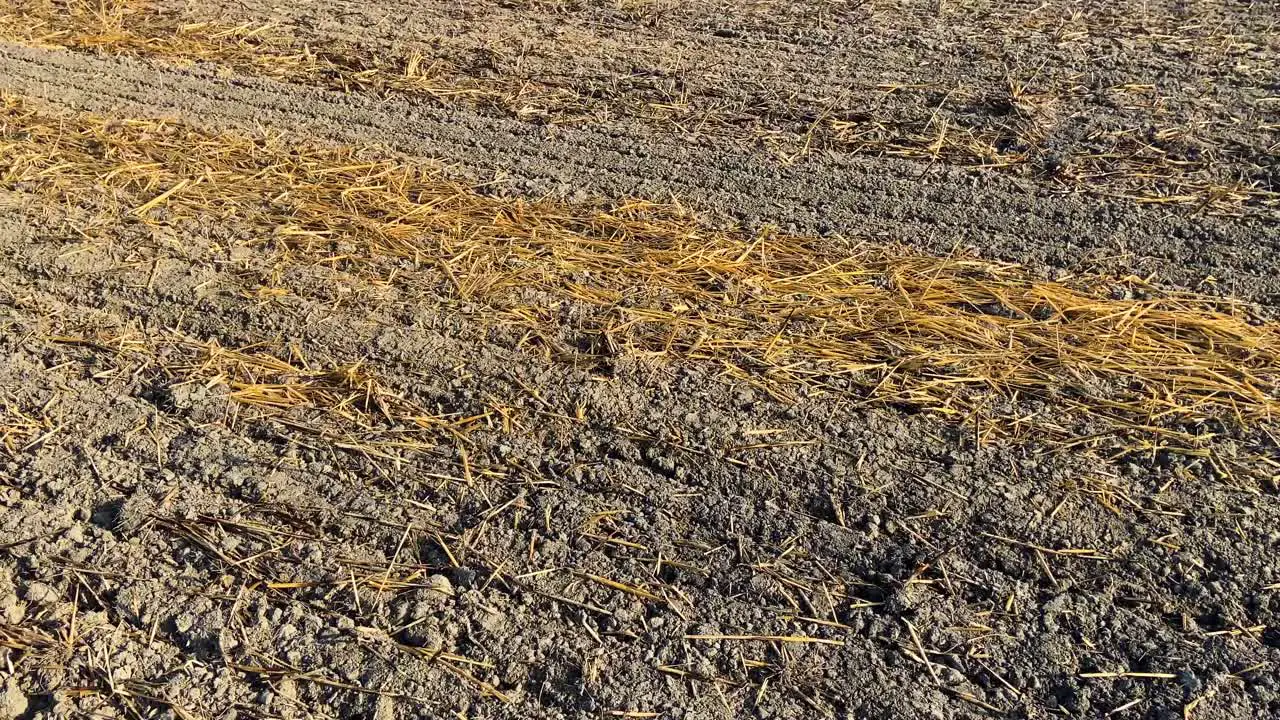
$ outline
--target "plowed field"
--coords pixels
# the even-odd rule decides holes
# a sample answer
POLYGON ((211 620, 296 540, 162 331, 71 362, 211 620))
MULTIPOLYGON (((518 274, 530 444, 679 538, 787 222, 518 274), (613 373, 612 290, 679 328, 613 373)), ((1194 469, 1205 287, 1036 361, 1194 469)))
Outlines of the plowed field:
POLYGON ((491 718, 1280 718, 1280 30, 1272 2, 1134 1, 321 0, 5 0, 0 26, 0 718, 491 718))

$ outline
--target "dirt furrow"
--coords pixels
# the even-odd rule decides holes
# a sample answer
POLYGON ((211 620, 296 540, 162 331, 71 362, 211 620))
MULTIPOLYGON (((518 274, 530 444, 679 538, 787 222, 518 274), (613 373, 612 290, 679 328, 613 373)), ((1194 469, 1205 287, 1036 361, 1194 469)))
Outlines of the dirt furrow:
MULTIPOLYGON (((1269 147, 1277 138, 1257 106, 1267 102, 1267 47, 1241 46, 1255 63, 1236 61, 1227 72, 1252 68, 1258 71, 1225 86, 1247 88, 1246 96, 1210 100, 1200 88, 1138 82, 1114 84, 1083 71, 1099 59, 1045 60, 1030 79, 1009 68, 1007 57, 982 71, 940 63, 937 83, 868 78, 867 57, 844 68, 803 67, 791 78, 739 77, 704 68, 661 68, 639 56, 623 67, 588 69, 581 52, 540 52, 522 45, 512 53, 485 45, 462 49, 460 55, 436 45, 401 49, 382 41, 367 45, 337 36, 317 35, 301 26, 237 19, 223 23, 190 23, 138 0, 118 0, 98 8, 65 13, 38 3, 3 19, 5 39, 185 62, 213 62, 226 70, 349 91, 409 94, 534 121, 579 125, 616 116, 666 132, 710 134, 744 144, 764 143, 791 160, 809 153, 833 149, 858 155, 907 157, 928 162, 1009 172, 1055 188, 1084 191, 1146 203, 1191 205, 1217 213, 1264 213, 1276 204, 1269 147), (538 66, 537 56, 560 60, 567 54, 577 59, 570 74, 538 66), (804 77, 848 78, 840 88, 816 87, 804 77), (986 75, 976 86, 967 81, 986 75)), ((923 59, 905 66, 916 69, 935 65, 923 59)), ((727 68, 751 64, 726 57, 727 68)), ((773 50, 758 47, 753 55, 768 57, 773 50)))
POLYGON ((1024 262, 1038 268, 1124 270, 1150 274, 1185 287, 1213 290, 1202 282, 1211 276, 1223 291, 1270 304, 1280 290, 1280 256, 1265 219, 1214 218, 1135 207, 1123 202, 1046 193, 1005 178, 971 174, 888 159, 872 160, 834 155, 784 168, 768 157, 707 141, 694 145, 673 143, 625 121, 596 128, 538 128, 461 109, 445 110, 407 99, 342 95, 253 78, 221 78, 196 69, 179 70, 140 61, 0 45, 0 87, 92 111, 176 117, 210 129, 268 124, 346 143, 373 143, 454 165, 469 179, 487 181, 500 174, 508 178, 495 189, 535 196, 675 198, 712 217, 756 226, 773 222, 787 229, 902 241, 944 255, 959 247, 990 257, 1024 262))
POLYGON ((580 718, 614 710, 707 719, 728 714, 981 717, 971 700, 1031 713, 1050 708, 1113 708, 1136 699, 1156 709, 1186 703, 1183 680, 1220 688, 1219 706, 1266 712, 1270 687, 1256 665, 1273 661, 1274 649, 1232 628, 1270 624, 1274 611, 1257 589, 1271 579, 1260 546, 1276 508, 1189 459, 1133 460, 1135 471, 1026 446, 977 448, 930 421, 812 399, 787 406, 700 369, 621 364, 608 379, 520 350, 518 335, 493 334, 468 315, 316 264, 285 270, 294 294, 273 299, 253 293, 259 278, 278 271, 269 252, 237 250, 222 226, 190 227, 178 247, 143 225, 87 241, 74 231, 91 219, 9 194, 0 290, 10 407, 56 430, 4 470, 13 489, 0 516, 5 537, 39 525, 51 531, 22 546, 16 605, 45 634, 79 628, 70 657, 35 646, 17 659, 40 689, 76 683, 98 693, 58 700, 93 712, 130 702, 212 716, 233 707, 401 718, 460 711, 478 717, 580 718), (227 412, 236 401, 226 388, 163 373, 183 360, 160 342, 167 328, 234 346, 289 337, 293 361, 327 368, 355 363, 423 404, 495 420, 466 434, 467 456, 442 432, 437 453, 407 453, 395 461, 318 442, 304 415, 279 419, 227 412), (918 683, 917 641, 931 649, 940 684, 918 683), (695 639, 722 635, 816 638, 840 645, 695 639), (133 677, 101 679, 91 658, 105 652, 133 677), (1174 675, 1169 681, 1081 677, 1120 670, 1174 675), (470 677, 458 676, 420 653, 443 649, 470 677), (135 338, 117 347, 68 341, 122 334, 135 338), (1200 587, 1185 601, 1169 593, 1200 587))
POLYGON ((916 255, 891 245, 851 253, 802 235, 718 233, 662 208, 636 204, 606 207, 496 200, 426 170, 363 152, 310 147, 294 138, 260 139, 227 133, 214 136, 131 118, 122 127, 95 116, 45 115, 14 99, 4 107, 7 185, 48 193, 61 202, 99 205, 105 185, 123 207, 101 219, 151 218, 169 228, 182 218, 217 218, 268 236, 281 261, 338 263, 376 276, 379 261, 396 263, 391 273, 453 302, 475 302, 494 314, 493 322, 533 332, 556 354, 595 364, 626 354, 699 359, 775 384, 785 395, 803 389, 911 406, 1000 426, 1026 413, 992 410, 990 394, 1012 404, 1018 397, 1051 400, 1091 420, 1160 428, 1216 421, 1252 422, 1280 412, 1275 365, 1280 357, 1280 326, 1258 321, 1243 307, 1192 295, 1168 295, 1151 286, 1101 277, 1062 284, 1042 282, 1020 270, 956 256, 940 259, 916 255))

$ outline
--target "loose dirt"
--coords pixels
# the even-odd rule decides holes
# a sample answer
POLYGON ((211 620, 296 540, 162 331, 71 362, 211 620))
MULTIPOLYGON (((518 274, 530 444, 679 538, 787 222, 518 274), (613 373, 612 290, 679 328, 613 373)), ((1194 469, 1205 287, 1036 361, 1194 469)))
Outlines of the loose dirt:
POLYGON ((1274 106, 1277 34, 1264 4, 327 2, 275 3, 18 3, 0 24, 0 355, 0 717, 351 718, 1250 718, 1280 715, 1280 503, 1278 267, 1274 106))

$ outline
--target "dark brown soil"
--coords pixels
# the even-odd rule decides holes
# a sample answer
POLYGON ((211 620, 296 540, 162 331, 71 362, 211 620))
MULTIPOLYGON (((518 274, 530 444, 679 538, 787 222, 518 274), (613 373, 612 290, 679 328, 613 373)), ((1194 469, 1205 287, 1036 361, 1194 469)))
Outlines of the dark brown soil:
MULTIPOLYGON (((1275 466, 1230 476, 1216 459, 1279 454, 1274 425, 1224 430, 1207 457, 1158 448, 1116 456, 1030 440, 976 443, 971 429, 935 416, 826 396, 783 402, 710 364, 621 357, 604 370, 550 358, 467 302, 429 303, 397 283, 364 280, 322 264, 282 263, 235 220, 162 226, 131 222, 104 228, 109 246, 86 242, 96 207, 65 207, 28 188, 0 191, 0 532, 0 706, 0 717, 26 718, 814 718, 1280 718, 1280 519, 1275 466), (462 441, 441 430, 424 451, 385 457, 352 450, 321 417, 246 412, 219 382, 185 382, 159 368, 183 363, 189 348, 172 340, 288 349, 298 363, 327 368, 358 365, 402 396, 449 417, 485 417, 462 441), (70 338, 130 337, 160 361, 70 338), (292 293, 262 295, 268 277, 292 293)), ((421 42, 455 64, 486 62, 626 103, 674 92, 781 116, 830 96, 857 106, 881 83, 913 83, 989 100, 1011 76, 1042 81, 1050 94, 1078 82, 1090 90, 1055 97, 1044 147, 1086 148, 1098 129, 1174 121, 1242 173, 1274 172, 1276 35, 1267 3, 932 3, 312 2, 284 11, 253 1, 173 5, 194 18, 277 18, 315 33, 394 48, 421 42), (1105 88, 1154 84, 1159 117, 1115 101, 1105 88)), ((121 117, 172 117, 208 130, 268 128, 435 160, 503 195, 570 199, 675 198, 716 223, 737 223, 1019 261, 1048 276, 1082 272, 1152 275, 1161 284, 1258 301, 1267 315, 1280 301, 1280 240, 1270 208, 1230 217, 1072 191, 1043 177, 830 150, 789 163, 738 137, 675 134, 632 117, 563 128, 409 97, 340 92, 151 60, 0 44, 0 88, 68 109, 121 117)), ((887 116, 911 123, 938 106, 893 96, 887 116)))

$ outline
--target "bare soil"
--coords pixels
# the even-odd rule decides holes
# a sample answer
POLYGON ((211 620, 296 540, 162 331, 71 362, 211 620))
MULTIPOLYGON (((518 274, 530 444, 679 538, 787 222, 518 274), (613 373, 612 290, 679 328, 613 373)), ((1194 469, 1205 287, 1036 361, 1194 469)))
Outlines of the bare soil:
MULTIPOLYGON (((1197 718, 1280 718, 1280 447, 1276 422, 1222 419, 1122 431, 1093 415, 1061 418, 1081 441, 992 428, 862 392, 788 392, 710 359, 655 353, 562 351, 584 335, 588 309, 529 289, 526 303, 551 319, 542 339, 412 262, 379 257, 357 271, 338 238, 325 261, 285 251, 246 213, 180 218, 102 182, 30 181, 8 164, 0 179, 0 661, 0 718, 204 718, 1197 718), (244 369, 274 362, 300 387, 243 382, 244 369), (420 428, 401 423, 401 405, 439 420, 420 428), (213 346, 241 353, 216 366, 213 346)), ((390 54, 416 51, 464 76, 501 75, 566 89, 591 100, 591 116, 570 122, 398 92, 375 92, 241 72, 208 60, 0 42, 0 89, 54 114, 176 120, 207 133, 282 133, 308 143, 374 146, 387 157, 436 167, 501 199, 589 206, 637 198, 685 205, 708 227, 822 236, 834 249, 898 242, 930 255, 1017 262, 1034 278, 1100 277, 1123 294, 1143 275, 1155 294, 1199 293, 1241 300, 1250 323, 1267 329, 1280 301, 1280 233, 1276 232, 1277 34, 1269 3, 399 2, 327 0, 289 4, 250 1, 160 4, 188 22, 275 23, 273 31, 390 54), (1119 146, 1114 132, 1160 147, 1162 161, 1196 163, 1195 182, 1242 182, 1257 191, 1235 206, 1138 202, 1100 181, 1068 183, 1043 167, 1056 157, 1104 155, 1119 146), (958 156, 877 153, 832 139, 797 156, 796 143, 829 110, 870 109, 887 128, 984 128, 1012 142, 1036 141, 1019 168, 976 167, 958 156), (729 106, 751 131, 681 129, 646 117, 643 108, 675 99, 704 114, 729 106)), ((1059 418, 1052 398, 1016 397, 1004 416, 1059 418)), ((0 153, 16 153, 23 127, 10 119, 0 153)), ((1257 402, 1280 402, 1272 385, 1257 402)))

